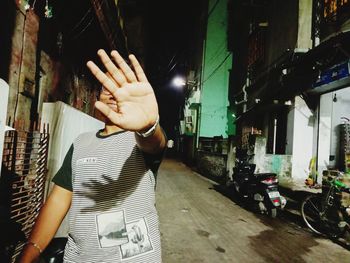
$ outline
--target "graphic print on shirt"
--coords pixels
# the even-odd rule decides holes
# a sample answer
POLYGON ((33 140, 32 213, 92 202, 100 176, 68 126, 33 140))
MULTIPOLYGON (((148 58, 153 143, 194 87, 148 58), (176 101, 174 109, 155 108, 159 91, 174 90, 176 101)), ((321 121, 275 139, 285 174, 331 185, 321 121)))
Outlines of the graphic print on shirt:
POLYGON ((144 217, 138 221, 132 222, 127 224, 126 226, 128 237, 129 242, 120 246, 122 256, 122 260, 130 259, 132 257, 138 256, 138 255, 151 252, 153 249, 150 238, 148 232, 148 228, 144 217))
POLYGON ((88 164, 97 163, 97 161, 98 161, 96 157, 89 157, 85 158, 82 158, 77 160, 76 163, 77 165, 88 164))
POLYGON ((100 214, 96 216, 97 228, 100 248, 105 248, 109 247, 118 246, 129 242, 128 235, 126 227, 124 211, 116 211, 118 212, 113 212, 100 214))

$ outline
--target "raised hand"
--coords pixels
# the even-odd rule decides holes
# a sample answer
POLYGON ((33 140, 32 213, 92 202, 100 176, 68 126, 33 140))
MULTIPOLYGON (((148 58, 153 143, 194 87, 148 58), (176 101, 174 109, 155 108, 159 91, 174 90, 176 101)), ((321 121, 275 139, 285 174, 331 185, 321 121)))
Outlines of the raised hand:
POLYGON ((115 125, 125 130, 136 131, 146 130, 154 124, 158 116, 158 107, 155 95, 152 87, 148 81, 142 68, 138 61, 134 55, 130 55, 129 59, 132 65, 132 70, 129 66, 117 51, 111 51, 111 59, 104 50, 99 50, 98 54, 107 71, 105 74, 94 62, 90 61, 86 64, 92 73, 103 86, 113 97, 116 105, 114 108, 101 101, 95 102, 95 107, 115 125))

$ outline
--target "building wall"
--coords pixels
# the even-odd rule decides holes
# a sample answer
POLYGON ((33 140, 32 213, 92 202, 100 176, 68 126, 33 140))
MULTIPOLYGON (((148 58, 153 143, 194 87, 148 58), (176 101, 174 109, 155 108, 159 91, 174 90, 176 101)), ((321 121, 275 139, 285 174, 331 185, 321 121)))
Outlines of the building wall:
POLYGON ((273 63, 288 49, 293 49, 297 46, 298 40, 298 24, 300 19, 298 17, 299 12, 298 1, 292 0, 281 1, 277 0, 272 0, 269 9, 268 20, 267 53, 267 58, 266 62, 264 66, 269 66, 273 63))
POLYGON ((11 119, 11 123, 16 120, 20 120, 24 121, 24 128, 28 129, 30 125, 30 121, 35 116, 31 116, 31 108, 37 106, 37 112, 40 118, 42 110, 42 104, 45 102, 63 101, 84 112, 92 116, 95 116, 94 103, 96 100, 96 88, 91 80, 87 78, 86 69, 85 64, 83 69, 76 70, 76 66, 68 67, 64 65, 60 57, 54 57, 43 50, 38 50, 40 43, 47 35, 40 35, 39 30, 40 23, 39 18, 32 9, 25 11, 22 5, 19 4, 17 9, 15 5, 9 6, 15 11, 13 33, 11 39, 11 43, 10 51, 11 55, 8 67, 9 91, 9 101, 7 113, 7 120, 11 119), (40 79, 36 80, 37 74, 40 74, 40 79), (38 101, 35 100, 35 96, 38 96, 38 101), (31 105, 36 102, 38 105, 31 105), (25 86, 30 88, 25 90, 25 86), (35 93, 38 88, 38 94, 35 93), (39 64, 37 60, 40 59, 39 64))
POLYGON ((321 10, 322 12, 321 16, 323 17, 323 22, 321 26, 321 42, 328 40, 331 37, 341 32, 345 32, 350 30, 350 11, 349 9, 350 5, 350 1, 325 1, 326 10, 321 10), (325 19, 323 15, 328 13, 325 19), (329 7, 333 4, 332 8, 329 7), (328 4, 328 9, 327 7, 328 4))
POLYGON ((11 118, 11 121, 18 118, 23 120, 27 120, 26 127, 29 127, 30 111, 32 98, 27 95, 23 95, 23 91, 25 82, 33 84, 29 92, 32 96, 34 92, 35 77, 36 53, 37 40, 39 27, 39 19, 33 11, 29 11, 25 14, 23 9, 22 11, 16 10, 15 25, 14 33, 12 37, 12 45, 9 75, 9 102, 7 118, 11 118))
MULTIPOLYGON (((266 35, 264 43, 264 54, 263 58, 251 66, 251 82, 254 84, 258 76, 261 76, 275 68, 283 59, 285 55, 296 48, 301 48, 302 39, 307 38, 311 38, 310 34, 307 36, 303 36, 303 34, 298 32, 299 28, 307 26, 305 21, 310 21, 305 17, 309 14, 306 12, 300 12, 300 18, 299 15, 299 3, 304 1, 288 0, 283 1, 275 0, 267 1, 266 13, 267 25, 264 31, 266 31, 266 35)), ((275 88, 261 84, 257 86, 253 85, 247 88, 248 96, 247 108, 254 106, 256 99, 262 99, 262 95, 269 89, 273 90, 275 88)), ((309 26, 311 29, 311 24, 309 26)))
POLYGON ((228 97, 229 73, 232 63, 232 56, 227 50, 227 0, 221 1, 209 0, 209 12, 215 7, 208 18, 207 33, 205 49, 205 56, 202 82, 201 109, 200 136, 205 137, 221 136, 227 138, 229 134, 229 129, 227 115, 227 108, 229 105, 228 97))
POLYGON ((319 132, 318 147, 318 159, 317 157, 318 165, 318 170, 321 171, 327 169, 329 162, 330 144, 332 120, 331 121, 332 109, 332 104, 328 102, 332 101, 332 93, 321 95, 320 100, 319 132))
MULTIPOLYGON (((6 122, 6 118, 8 99, 8 92, 9 88, 7 83, 2 79, 0 77, 0 149, 1 153, 3 152, 4 138, 5 128, 6 122)), ((2 164, 2 154, 0 154, 0 164, 2 164)), ((1 176, 1 169, 2 165, 0 165, 0 178, 1 176)))
POLYGON ((292 179, 292 155, 280 155, 266 154, 266 138, 263 136, 257 136, 255 141, 254 154, 255 152, 253 163, 257 164, 255 172, 258 173, 267 173, 269 172, 276 173, 281 183, 289 183, 292 179))
MULTIPOLYGON (((257 172, 273 172, 278 174, 281 182, 299 181, 303 181, 308 177, 310 160, 314 155, 315 128, 317 121, 317 113, 311 111, 306 104, 304 100, 299 97, 295 97, 292 106, 287 115, 286 147, 285 154, 281 155, 266 154, 266 143, 267 141, 265 137, 257 137, 254 162, 257 164, 257 172)), ((298 1, 291 0, 285 1, 279 1, 275 0, 270 2, 268 10, 268 21, 265 63, 260 68, 266 67, 271 68, 288 49, 292 50, 297 49, 306 51, 312 47, 311 29, 312 21, 312 0, 298 1)), ((265 118, 262 129, 264 136, 268 134, 267 118, 265 118)), ((252 99, 259 95, 259 91, 252 91, 250 99, 252 99)), ((270 112, 266 112, 267 117, 270 112)), ((269 87, 263 87, 265 90, 269 87)))
POLYGON ((315 126, 317 123, 317 117, 314 112, 309 109, 304 100, 299 97, 295 97, 295 100, 293 112, 294 117, 293 122, 289 124, 294 126, 293 130, 292 159, 292 176, 293 180, 303 182, 308 177, 309 171, 309 166, 311 159, 316 156, 313 156, 314 130, 315 126))
POLYGON ((294 125, 295 113, 295 109, 288 111, 287 120, 287 124, 286 143, 286 149, 285 153, 290 155, 293 154, 294 135, 294 125))
POLYGON ((59 92, 56 96, 55 91, 57 90, 59 82, 64 77, 61 73, 62 64, 58 61, 53 59, 45 52, 41 50, 40 61, 40 80, 38 84, 39 94, 37 111, 39 115, 41 115, 42 109, 42 104, 49 101, 53 99, 61 99, 62 96, 58 96, 59 92))
POLYGON ((198 104, 200 101, 200 91, 198 88, 196 91, 195 89, 187 100, 184 106, 184 115, 185 119, 184 122, 185 126, 184 129, 184 133, 190 135, 197 133, 198 110, 198 107, 194 107, 193 105, 198 104), (188 120, 192 120, 189 124, 188 120))
POLYGON ((222 181, 220 180, 226 179, 226 172, 227 174, 226 168, 227 156, 222 154, 212 153, 199 151, 197 155, 197 166, 200 173, 204 176, 217 182, 222 181))
POLYGON ((339 169, 339 160, 340 150, 339 146, 340 141, 339 136, 339 125, 344 121, 340 118, 343 116, 349 118, 350 106, 350 87, 349 87, 335 91, 327 93, 322 95, 320 99, 320 112, 318 150, 318 170, 319 172, 327 169, 328 167, 334 169, 339 169), (336 100, 334 99, 336 94, 336 100))
POLYGON ((298 23, 298 28, 297 43, 296 48, 303 49, 308 49, 312 48, 312 31, 311 33, 312 28, 311 26, 312 24, 313 0, 299 0, 299 5, 298 12, 299 10, 298 23))

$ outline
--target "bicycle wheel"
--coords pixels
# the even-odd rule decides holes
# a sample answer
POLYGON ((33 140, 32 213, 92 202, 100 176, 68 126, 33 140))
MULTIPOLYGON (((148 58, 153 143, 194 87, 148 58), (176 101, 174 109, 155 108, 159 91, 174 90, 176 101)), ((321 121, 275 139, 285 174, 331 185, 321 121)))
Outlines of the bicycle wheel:
POLYGON ((301 205, 301 212, 303 219, 306 224, 313 232, 317 234, 323 235, 325 234, 321 216, 322 216, 322 209, 321 200, 320 196, 315 195, 311 195, 306 197, 303 201, 301 205))

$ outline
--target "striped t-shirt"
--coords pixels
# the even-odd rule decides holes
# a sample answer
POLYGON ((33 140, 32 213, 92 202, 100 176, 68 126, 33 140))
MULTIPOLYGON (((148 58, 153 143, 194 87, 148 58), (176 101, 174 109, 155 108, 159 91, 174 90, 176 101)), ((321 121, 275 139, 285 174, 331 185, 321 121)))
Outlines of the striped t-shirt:
POLYGON ((53 179, 54 183, 69 190, 73 191, 72 203, 69 212, 69 234, 64 256, 64 262, 86 263, 91 262, 150 262, 154 263, 161 262, 161 255, 160 236, 157 212, 155 206, 155 177, 143 154, 137 146, 134 133, 125 131, 102 137, 97 133, 84 133, 76 139, 68 153, 60 170, 53 179))

